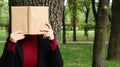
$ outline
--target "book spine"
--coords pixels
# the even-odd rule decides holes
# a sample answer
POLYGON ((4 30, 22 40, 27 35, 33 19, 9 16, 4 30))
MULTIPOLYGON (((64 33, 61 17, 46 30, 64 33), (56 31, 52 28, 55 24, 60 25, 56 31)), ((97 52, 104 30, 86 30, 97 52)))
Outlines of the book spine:
POLYGON ((29 13, 30 15, 29 9, 30 7, 28 5, 27 10, 27 23, 28 27, 27 25, 28 29, 28 35, 30 32, 29 27, 30 29, 29 25, 30 26, 29 24, 30 20, 29 13))

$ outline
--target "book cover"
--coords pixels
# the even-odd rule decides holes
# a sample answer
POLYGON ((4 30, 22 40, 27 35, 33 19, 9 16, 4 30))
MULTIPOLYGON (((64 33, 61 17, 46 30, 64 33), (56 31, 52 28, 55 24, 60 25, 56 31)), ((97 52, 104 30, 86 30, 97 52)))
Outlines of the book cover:
POLYGON ((42 29, 46 29, 47 28, 46 23, 50 23, 48 22, 49 20, 48 21, 49 15, 49 10, 48 12, 49 8, 45 6, 13 6, 12 9, 11 13, 12 17, 12 32, 19 31, 21 31, 25 34, 42 34, 44 33, 39 31, 42 29))

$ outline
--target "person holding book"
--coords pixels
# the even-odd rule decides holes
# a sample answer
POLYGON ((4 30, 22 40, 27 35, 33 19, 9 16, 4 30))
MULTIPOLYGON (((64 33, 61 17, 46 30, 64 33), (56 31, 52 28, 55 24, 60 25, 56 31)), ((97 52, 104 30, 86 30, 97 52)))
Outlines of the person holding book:
POLYGON ((35 35, 26 35, 22 33, 24 32, 20 31, 12 32, 9 36, 5 45, 5 49, 4 47, 3 53, 0 59, 0 67, 63 67, 63 60, 58 46, 55 38, 53 32, 51 25, 48 23, 45 25, 49 28, 48 29, 44 29, 39 31, 44 33, 45 34, 35 35))

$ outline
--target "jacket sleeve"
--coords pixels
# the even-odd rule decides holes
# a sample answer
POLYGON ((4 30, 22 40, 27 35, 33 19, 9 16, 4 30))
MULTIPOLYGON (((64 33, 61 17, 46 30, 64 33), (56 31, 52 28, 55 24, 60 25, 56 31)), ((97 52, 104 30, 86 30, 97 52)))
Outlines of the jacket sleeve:
POLYGON ((50 40, 50 44, 51 50, 54 50, 52 51, 56 50, 57 46, 57 44, 56 39, 52 39, 54 40, 50 40))
POLYGON ((7 48, 7 47, 9 44, 8 40, 9 41, 8 39, 7 41, 4 48, 3 53, 0 59, 0 67, 16 67, 14 66, 15 60, 14 62, 15 58, 15 51, 9 51, 7 48))
POLYGON ((56 48, 53 52, 53 50, 50 51, 49 60, 49 66, 52 67, 63 67, 63 60, 59 49, 58 44, 56 48))
POLYGON ((8 42, 7 49, 9 51, 10 51, 14 52, 17 44, 9 40, 8 42))

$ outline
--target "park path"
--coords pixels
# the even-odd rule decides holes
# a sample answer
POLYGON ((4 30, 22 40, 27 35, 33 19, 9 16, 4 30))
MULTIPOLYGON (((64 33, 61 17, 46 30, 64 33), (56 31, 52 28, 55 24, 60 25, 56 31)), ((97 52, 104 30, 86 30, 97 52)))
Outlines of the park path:
MULTIPOLYGON (((93 44, 93 42, 91 41, 68 41, 65 43, 70 44, 93 44)), ((63 41, 59 42, 62 43, 62 42, 63 41)))
MULTIPOLYGON (((68 41, 65 43, 70 44, 93 44, 93 41, 68 41)), ((5 43, 7 41, 1 41, 0 39, 0 43, 5 43)), ((62 41, 59 42, 62 43, 62 41)), ((106 43, 108 43, 107 41, 106 43)))
MULTIPOLYGON (((72 44, 77 43, 79 44, 79 43, 83 44, 81 43, 86 44, 93 44, 93 42, 91 41, 68 41, 65 43, 70 44, 74 43, 72 44)), ((0 43, 5 43, 7 41, 1 41, 0 39, 0 43)), ((63 41, 59 42, 62 43, 62 42, 63 41)))
POLYGON ((1 41, 0 39, 0 43, 5 43, 7 41, 1 41))

